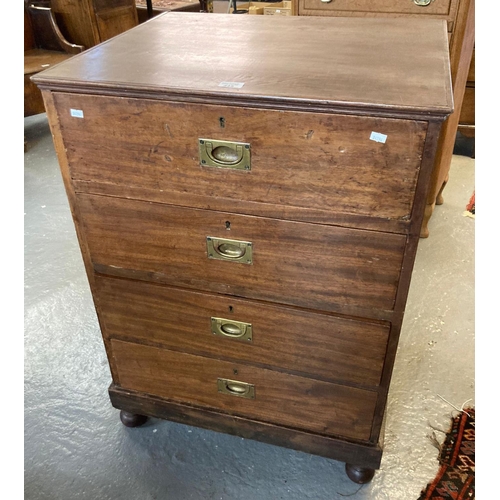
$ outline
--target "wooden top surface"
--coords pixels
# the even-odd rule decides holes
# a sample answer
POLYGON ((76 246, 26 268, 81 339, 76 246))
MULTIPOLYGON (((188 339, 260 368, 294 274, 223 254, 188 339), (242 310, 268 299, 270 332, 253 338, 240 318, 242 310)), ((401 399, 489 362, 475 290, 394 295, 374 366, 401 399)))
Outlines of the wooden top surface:
POLYGON ((44 88, 90 91, 128 95, 140 94, 168 98, 205 99, 220 102, 235 100, 241 104, 256 102, 304 107, 310 106, 389 109, 395 111, 448 115, 453 109, 446 22, 436 19, 282 16, 259 16, 166 12, 55 67, 39 73, 33 80, 44 88))

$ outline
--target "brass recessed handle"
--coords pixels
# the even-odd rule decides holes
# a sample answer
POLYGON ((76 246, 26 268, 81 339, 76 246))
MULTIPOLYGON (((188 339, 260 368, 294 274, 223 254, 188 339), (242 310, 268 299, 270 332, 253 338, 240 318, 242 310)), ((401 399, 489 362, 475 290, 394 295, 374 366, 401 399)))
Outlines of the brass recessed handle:
POLYGON ((433 0, 413 0, 414 3, 418 6, 422 6, 424 7, 429 5, 433 0))
POLYGON ((239 327, 239 326, 233 323, 228 323, 220 326, 220 328, 221 332, 228 336, 235 337, 240 337, 245 331, 246 330, 239 327))
POLYGON ((253 337, 253 331, 252 324, 223 318, 211 317, 211 332, 215 335, 233 339, 247 341, 251 342, 253 337))
POLYGON ((243 149, 241 145, 235 145, 234 149, 228 146, 218 146, 214 148, 212 143, 206 143, 206 149, 207 153, 214 162, 217 162, 224 166, 233 166, 240 162, 243 156, 243 149))
POLYGON ((207 239, 207 252, 208 258, 248 264, 252 264, 253 259, 252 244, 251 242, 212 237, 208 236, 207 239))
POLYGON ((255 399, 255 387, 253 384, 221 378, 218 378, 217 381, 218 392, 230 395, 244 398, 249 399, 255 399))
POLYGON ((205 166, 243 170, 251 170, 250 155, 250 144, 231 141, 221 141, 217 140, 200 138, 198 141, 199 147, 200 165, 205 166))
POLYGON ((226 242, 219 245, 215 247, 215 251, 225 258, 230 259, 238 259, 242 257, 246 252, 246 248, 235 244, 226 242))

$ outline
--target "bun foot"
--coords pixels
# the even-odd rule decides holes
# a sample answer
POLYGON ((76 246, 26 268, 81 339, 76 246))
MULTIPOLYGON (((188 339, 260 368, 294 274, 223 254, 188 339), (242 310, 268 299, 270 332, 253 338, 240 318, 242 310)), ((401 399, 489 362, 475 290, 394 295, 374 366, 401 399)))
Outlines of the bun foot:
POLYGON ((147 417, 143 415, 130 413, 122 410, 120 412, 120 419, 123 424, 127 427, 138 427, 142 425, 147 421, 147 417))
POLYGON ((345 468, 348 477, 354 482, 358 484, 365 484, 369 482, 373 479, 375 473, 374 469, 360 467, 349 464, 346 464, 345 468))

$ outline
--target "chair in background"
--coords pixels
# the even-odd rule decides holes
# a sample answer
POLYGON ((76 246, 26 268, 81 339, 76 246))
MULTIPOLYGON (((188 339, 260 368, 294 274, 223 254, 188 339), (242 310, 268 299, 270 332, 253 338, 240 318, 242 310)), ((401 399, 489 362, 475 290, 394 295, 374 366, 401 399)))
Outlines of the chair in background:
POLYGON ((70 57, 85 50, 83 46, 70 43, 62 34, 58 27, 49 2, 30 2, 24 1, 24 117, 46 112, 44 105, 41 92, 31 80, 33 75, 70 57))

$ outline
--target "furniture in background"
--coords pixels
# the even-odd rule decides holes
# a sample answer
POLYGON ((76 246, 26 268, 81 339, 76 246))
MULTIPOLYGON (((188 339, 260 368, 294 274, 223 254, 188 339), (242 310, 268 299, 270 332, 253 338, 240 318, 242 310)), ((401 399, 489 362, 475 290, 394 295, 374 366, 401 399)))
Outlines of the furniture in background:
POLYGON ((138 16, 135 0, 51 0, 52 8, 62 31, 68 38, 87 47, 91 47, 122 33, 133 27, 138 25, 138 16))
MULTIPOLYGON (((421 237, 429 237, 428 223, 436 203, 443 203, 442 193, 448 178, 462 104, 466 90, 467 75, 473 51, 474 37, 475 0, 293 0, 299 16, 370 17, 411 17, 424 19, 433 18, 443 19, 447 22, 454 101, 454 112, 448 119, 443 128, 427 200, 426 210, 421 231, 421 237)), ((419 44, 420 40, 414 40, 414 44, 419 44)), ((470 101, 466 96, 466 107, 470 101)))
POLYGON ((318 18, 275 16, 273 29, 260 15, 205 15, 170 12, 157 17, 36 77, 47 105, 49 121, 113 377, 108 393, 125 426, 141 425, 149 415, 289 447, 346 462, 348 476, 357 483, 369 482, 381 461, 385 408, 440 129, 453 107, 445 22, 435 19, 318 18), (260 55, 235 59, 234 47, 260 55), (114 64, 93 65, 98 58, 114 64))
MULTIPOLYGON (((469 69, 465 91, 462 105, 460 115, 458 130, 464 137, 475 138, 475 49, 474 49, 471 62, 469 69)), ((474 148, 472 155, 474 158, 474 148)))
MULTIPOLYGON (((24 117, 44 113, 45 109, 41 93, 37 86, 31 81, 31 77, 37 73, 69 58, 73 55, 82 52, 85 47, 68 42, 62 34, 58 27, 48 2, 32 2, 24 1, 24 117)), ((25 150, 27 145, 25 140, 25 150)))
POLYGON ((163 0, 154 2, 151 0, 136 0, 139 23, 145 22, 149 19, 166 11, 189 12, 200 12, 201 9, 200 0, 163 0))

